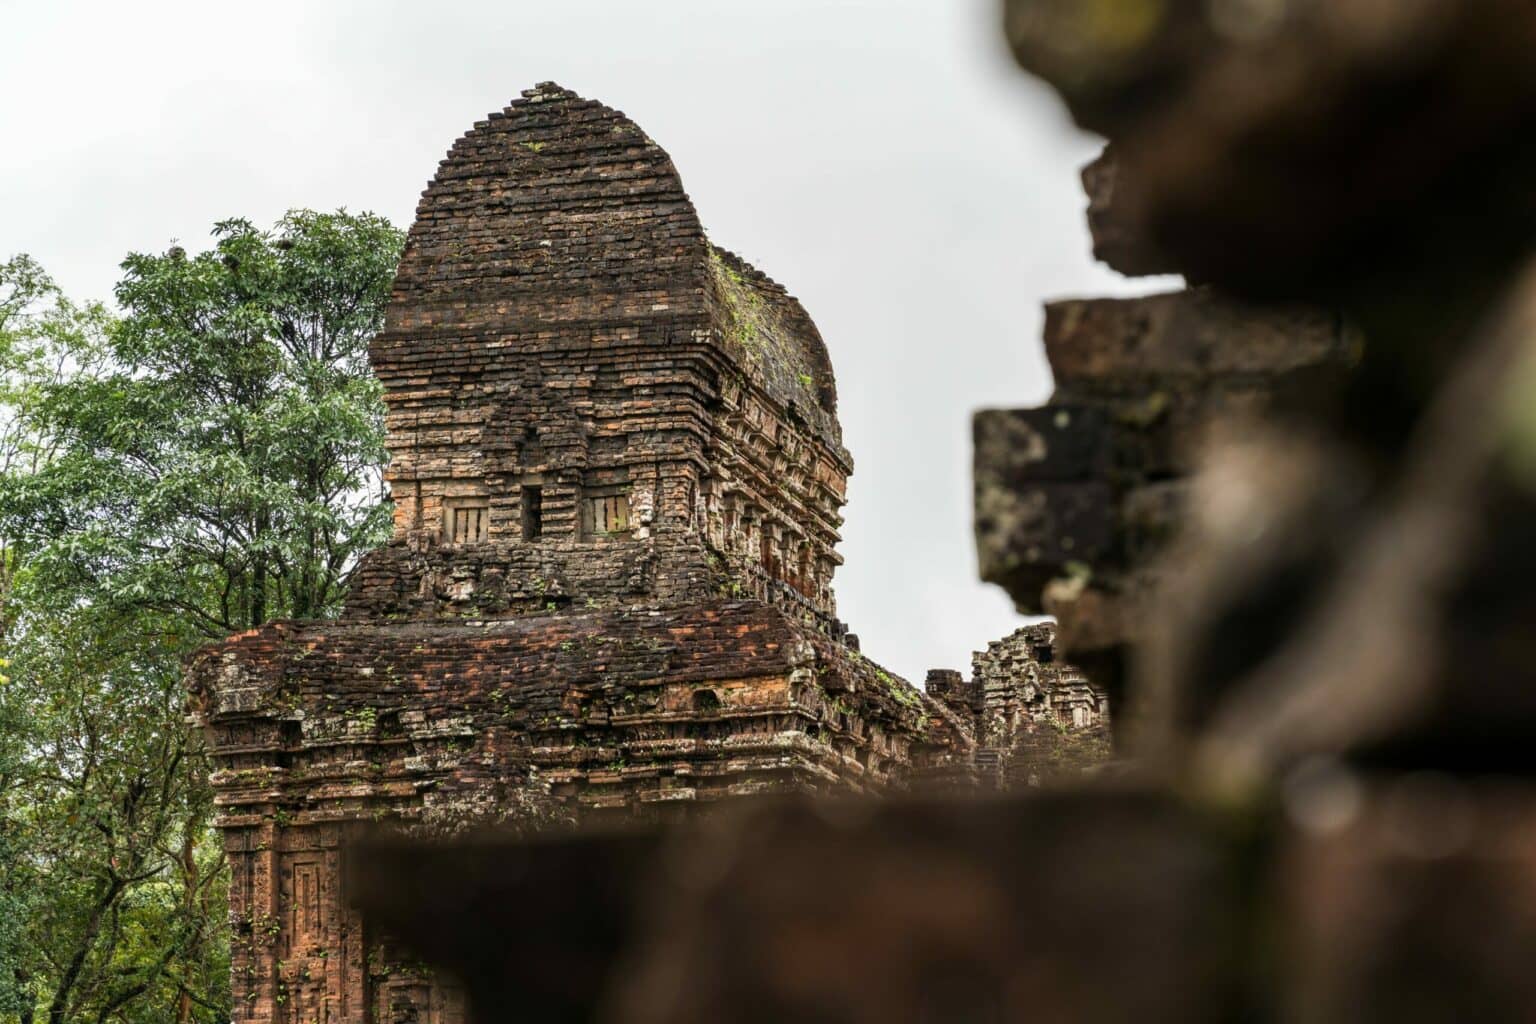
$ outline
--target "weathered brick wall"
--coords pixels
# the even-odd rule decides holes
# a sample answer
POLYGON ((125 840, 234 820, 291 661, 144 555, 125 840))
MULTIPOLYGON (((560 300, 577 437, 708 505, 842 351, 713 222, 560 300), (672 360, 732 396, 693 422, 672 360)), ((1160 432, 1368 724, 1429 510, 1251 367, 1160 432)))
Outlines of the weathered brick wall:
MULTIPOLYGON (((471 823, 550 821, 605 812, 665 818, 684 805, 776 789, 823 790, 882 785, 915 761, 921 703, 905 684, 828 643, 811 639, 792 621, 760 603, 729 602, 670 610, 535 616, 453 625, 277 624, 202 653, 192 674, 220 763, 214 779, 231 856, 237 944, 236 981, 249 1019, 308 1021, 302 1008, 324 1004, 339 1019, 387 979, 410 977, 341 905, 336 872, 341 847, 355 824, 388 821, 421 824, 437 835, 471 823)), ((439 1001, 443 993, 411 982, 423 1001, 439 1001)))
MULTIPOLYGON (((474 823, 509 822, 523 826, 606 814, 667 820, 687 807, 749 794, 778 791, 872 791, 932 769, 947 774, 969 760, 969 734, 904 682, 765 603, 720 600, 710 603, 427 623, 278 623, 204 651, 190 670, 194 693, 219 766, 213 778, 232 865, 236 987, 243 1020, 307 1021, 298 1008, 325 1005, 334 1016, 410 976, 340 903, 336 870, 341 848, 355 826, 392 820, 442 834, 474 823)), ((411 982, 424 1020, 453 1020, 426 1010, 451 998, 437 987, 411 982)))
POLYGON ((193 690, 219 738, 229 738, 229 762, 219 777, 227 800, 261 797, 274 751, 300 770, 300 805, 313 808, 334 795, 310 769, 315 761, 345 754, 340 766, 369 769, 358 778, 343 772, 346 794, 391 799, 389 813, 415 819, 451 818, 465 800, 499 803, 534 777, 554 795, 591 808, 752 792, 759 779, 789 775, 833 783, 865 777, 882 782, 911 763, 916 721, 924 712, 916 691, 862 657, 807 630, 778 610, 754 601, 717 602, 440 623, 278 623, 205 650, 192 666, 193 690), (246 738, 244 716, 254 711, 287 725, 246 738), (754 755, 802 744, 804 759, 754 761, 754 755), (729 734, 734 757, 722 759, 707 740, 729 734), (649 762, 663 755, 677 760, 664 770, 649 762), (412 787, 391 786, 397 779, 416 779, 412 787))

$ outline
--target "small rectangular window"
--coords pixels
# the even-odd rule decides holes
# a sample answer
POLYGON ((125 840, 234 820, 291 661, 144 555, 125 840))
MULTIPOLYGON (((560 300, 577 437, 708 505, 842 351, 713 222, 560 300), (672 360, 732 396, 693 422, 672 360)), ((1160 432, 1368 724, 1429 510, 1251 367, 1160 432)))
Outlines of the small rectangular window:
POLYGON ((590 497, 585 500, 585 518, 591 534, 595 535, 612 534, 628 532, 630 528, 628 499, 625 494, 590 497))
POLYGON ((484 542, 487 538, 488 528, 488 505, 482 501, 469 501, 450 499, 445 510, 445 541, 456 544, 484 542))
POLYGON ((522 533, 524 540, 536 540, 542 535, 542 487, 525 485, 520 488, 522 533))

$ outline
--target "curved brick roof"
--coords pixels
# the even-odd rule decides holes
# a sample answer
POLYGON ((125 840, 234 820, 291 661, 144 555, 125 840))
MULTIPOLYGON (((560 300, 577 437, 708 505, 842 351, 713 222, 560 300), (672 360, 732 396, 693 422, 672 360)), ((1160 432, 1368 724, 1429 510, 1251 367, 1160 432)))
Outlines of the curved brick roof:
POLYGON ((467 348, 545 329, 579 344, 585 331, 638 326, 680 341, 708 334, 778 404, 808 422, 825 441, 840 449, 835 383, 825 345, 805 310, 784 289, 736 257, 710 245, 669 155, 622 113, 546 82, 476 125, 455 143, 419 202, 382 332, 372 348, 374 367, 385 385, 421 374, 445 347, 467 348))
POLYGON ((787 409, 792 409, 825 439, 840 448, 840 427, 836 418, 836 383, 828 351, 815 325, 799 301, 776 282, 733 253, 711 245, 709 254, 712 283, 710 294, 717 330, 735 359, 744 364, 767 393, 787 409))

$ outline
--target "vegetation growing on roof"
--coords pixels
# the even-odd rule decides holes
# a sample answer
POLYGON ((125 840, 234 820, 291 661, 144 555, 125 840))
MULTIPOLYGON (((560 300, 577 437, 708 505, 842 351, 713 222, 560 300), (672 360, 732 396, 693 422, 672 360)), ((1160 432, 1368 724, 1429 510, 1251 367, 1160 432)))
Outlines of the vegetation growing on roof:
POLYGON ((770 312, 763 298, 742 273, 728 262, 712 244, 709 248, 710 265, 728 320, 725 329, 726 337, 737 344, 751 357, 761 355, 761 346, 771 334, 770 312))
POLYGON ((901 680, 892 676, 884 670, 875 665, 874 669, 876 676, 892 696, 903 708, 920 713, 923 709, 922 699, 916 690, 901 680))
POLYGON ((736 258, 710 244, 709 249, 710 268, 725 319, 721 329, 725 339, 733 344, 747 364, 769 384, 778 386, 784 393, 808 409, 821 407, 815 375, 808 371, 791 327, 784 322, 776 304, 765 297, 764 290, 739 268, 736 258))

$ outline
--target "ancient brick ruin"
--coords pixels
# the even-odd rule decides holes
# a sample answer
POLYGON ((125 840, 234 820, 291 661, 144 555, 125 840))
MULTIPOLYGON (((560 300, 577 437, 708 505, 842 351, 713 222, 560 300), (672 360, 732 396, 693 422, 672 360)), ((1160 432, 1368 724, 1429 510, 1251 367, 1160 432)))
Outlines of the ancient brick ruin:
POLYGON ((837 617, 831 586, 850 458, 841 442, 831 361, 813 322, 784 288, 707 239, 668 155, 620 113, 548 84, 479 123, 455 144, 420 203, 372 362, 385 391, 395 535, 363 562, 339 622, 276 622, 202 652, 190 671, 197 715, 210 737, 220 821, 232 867, 235 1017, 238 1022, 460 1021, 462 998, 407 961, 341 899, 341 850, 359 826, 388 821, 438 835, 472 824, 611 818, 665 820, 726 797, 768 792, 863 792, 975 777, 978 716, 997 719, 981 769, 1000 778, 1014 734, 1048 718, 1069 728, 1098 721, 1098 702, 1081 687, 1032 677, 1025 696, 1006 677, 1052 657, 1050 633, 1024 633, 978 668, 977 701, 934 700, 864 657, 837 617))
POLYGON ((929 670, 924 688, 927 695, 947 705, 971 725, 976 746, 974 756, 977 781, 984 789, 1011 789, 1036 786, 1097 768, 1111 757, 1109 697, 1073 666, 1058 660, 1054 623, 1043 623, 1022 627, 972 656, 972 676, 967 680, 953 670, 929 670))

